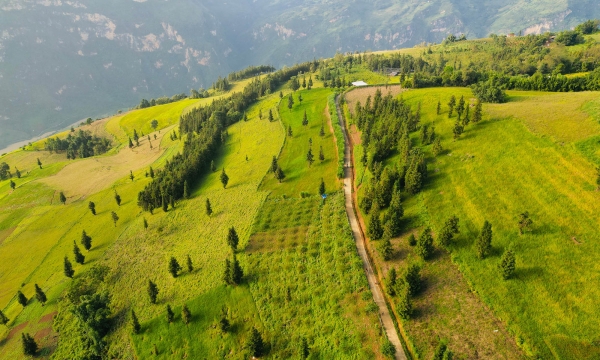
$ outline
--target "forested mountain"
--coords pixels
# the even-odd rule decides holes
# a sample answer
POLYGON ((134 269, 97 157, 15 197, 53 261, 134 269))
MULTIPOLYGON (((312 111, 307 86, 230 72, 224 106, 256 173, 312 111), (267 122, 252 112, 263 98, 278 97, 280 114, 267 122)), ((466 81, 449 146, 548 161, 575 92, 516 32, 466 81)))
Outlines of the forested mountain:
POLYGON ((532 33, 570 28, 583 20, 600 16, 600 5, 595 1, 542 0, 533 2, 524 0, 462 0, 352 1, 232 0, 226 1, 202 0, 0 0, 0 147, 55 129, 62 128, 83 118, 100 116, 108 111, 129 107, 144 98, 151 98, 209 86, 217 77, 253 64, 289 65, 315 57, 332 56, 335 52, 377 50, 412 46, 424 42, 441 42, 449 33, 458 34, 465 33, 469 38, 486 36, 491 33, 532 33))

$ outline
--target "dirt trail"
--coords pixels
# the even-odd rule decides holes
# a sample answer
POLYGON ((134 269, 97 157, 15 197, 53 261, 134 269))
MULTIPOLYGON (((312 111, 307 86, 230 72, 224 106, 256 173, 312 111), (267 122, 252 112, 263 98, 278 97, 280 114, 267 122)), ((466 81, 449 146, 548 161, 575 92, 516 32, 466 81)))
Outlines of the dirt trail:
POLYGON ((365 241, 361 228, 356 216, 352 193, 353 187, 353 165, 352 152, 348 136, 339 104, 339 95, 336 99, 336 105, 339 121, 344 135, 345 149, 344 161, 345 165, 344 178, 344 189, 346 210, 359 255, 362 259, 363 265, 374 300, 378 307, 380 319, 389 340, 396 348, 395 358, 398 360, 406 360, 407 358, 401 343, 393 321, 388 309, 386 301, 376 275, 374 272, 367 253, 365 241))

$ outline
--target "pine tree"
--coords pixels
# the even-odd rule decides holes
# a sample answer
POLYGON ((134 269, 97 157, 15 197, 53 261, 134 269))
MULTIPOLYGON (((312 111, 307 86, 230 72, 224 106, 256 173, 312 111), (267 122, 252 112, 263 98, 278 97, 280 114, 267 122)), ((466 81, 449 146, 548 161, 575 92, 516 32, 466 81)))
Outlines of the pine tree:
POLYGON ((493 237, 492 230, 492 226, 486 219, 482 228, 481 232, 476 241, 476 253, 478 258, 482 259, 486 257, 489 253, 491 249, 492 235, 493 237))
POLYGON ((419 265, 415 263, 411 263, 408 267, 404 276, 404 281, 411 296, 417 295, 421 288, 421 282, 420 271, 421 269, 419 265))
POLYGON ((306 88, 307 85, 305 76, 303 76, 302 83, 302 88, 306 88))
POLYGON ((42 168, 42 164, 39 158, 37 158, 37 165, 38 165, 41 170, 42 168))
POLYGON ((171 195, 169 198, 169 202, 172 209, 176 208, 175 207, 174 198, 175 197, 171 195))
POLYGON ((228 184, 229 178, 226 173, 224 167, 220 176, 220 180, 223 186, 223 188, 226 188, 227 184, 228 184))
POLYGON ((438 238, 438 244, 443 247, 447 247, 452 242, 454 235, 459 233, 458 224, 459 220, 456 216, 452 216, 447 220, 439 233, 438 238))
POLYGON ((60 202, 64 205, 66 204, 66 199, 67 201, 66 197, 63 192, 60 192, 59 197, 60 202))
POLYGON ((119 194, 115 191, 115 193, 114 197, 116 202, 119 207, 120 207, 121 202, 121 198, 119 194))
POLYGON ((132 332, 135 334, 139 334, 141 330, 141 326, 137 317, 133 309, 131 311, 131 320, 132 332))
POLYGON ((229 259, 225 259, 225 266, 223 274, 223 278, 222 278, 225 284, 230 285, 232 285, 231 274, 231 263, 229 259))
POLYGON ((22 178, 21 177, 21 171, 20 173, 19 169, 15 168, 15 174, 18 179, 22 178))
POLYGON ((308 124, 308 120, 306 110, 304 112, 302 123, 303 126, 307 126, 308 124))
POLYGON ((72 278, 74 274, 74 271, 71 263, 65 255, 64 262, 64 273, 66 277, 72 278))
POLYGON ((310 167, 314 161, 314 155, 312 154, 312 150, 309 146, 309 149, 306 156, 306 160, 308 161, 310 167))
POLYGON ((243 121, 247 122, 248 121, 248 117, 246 112, 244 112, 243 119, 243 121))
POLYGON ((440 115, 441 111, 441 103, 439 100, 437 104, 437 109, 436 111, 437 115, 440 115))
POLYGON ((379 250, 384 261, 388 261, 392 259, 393 255, 393 248, 389 236, 384 236, 383 240, 379 248, 379 250))
POLYGON ((83 263, 84 265, 85 257, 81 252, 75 241, 74 240, 74 245, 73 250, 75 262, 82 265, 83 263))
POLYGON ((22 346, 24 355, 29 356, 35 356, 38 350, 38 345, 33 337, 28 333, 23 332, 25 333, 22 333, 22 346))
POLYGON ((2 311, 1 309, 0 312, 0 324, 7 326, 8 322, 10 321, 2 311))
POLYGON ((441 141, 439 137, 435 139, 432 149, 432 152, 434 156, 437 156, 442 153, 443 149, 441 145, 441 141))
POLYGON ((143 218, 143 225, 145 230, 147 230, 149 225, 147 219, 145 218, 143 218))
POLYGON ((475 106, 474 114, 473 115, 472 122, 476 124, 482 120, 482 105, 481 101, 478 100, 475 106))
POLYGON ((210 201, 207 197, 206 202, 206 213, 209 217, 213 213, 210 201))
POLYGON ((134 128, 133 139, 136 141, 138 141, 139 137, 137 132, 134 128))
POLYGON ((288 135, 289 137, 293 137, 293 133, 292 130, 291 125, 288 125, 288 135))
POLYGON ((174 313, 172 310, 171 306, 168 304, 167 303, 166 310, 166 319, 169 324, 173 322, 174 320, 174 313))
POLYGON ((134 176, 131 170, 130 171, 130 176, 129 176, 132 182, 134 181, 134 176))
POLYGON ((27 297, 19 290, 17 293, 17 302, 23 307, 25 307, 27 305, 28 301, 27 297))
POLYGON ((326 191, 325 184, 323 179, 321 179, 321 182, 319 186, 319 195, 323 196, 324 194, 325 196, 326 191))
POLYGON ((190 323, 191 321, 192 315, 189 309, 185 303, 182 308, 182 320, 186 325, 190 323))
POLYGON ((294 101, 291 93, 288 98, 288 104, 287 106, 291 113, 292 107, 293 109, 294 101))
POLYGON ((283 93, 281 90, 279 94, 280 99, 284 98, 283 97, 283 93))
POLYGON ((189 193, 189 189, 187 180, 184 181, 184 185, 183 198, 185 199, 189 199, 190 195, 189 193))
POLYGON ((16 183, 11 179, 9 184, 11 189, 14 191, 16 186, 16 183))
POLYGON ((320 146, 319 159, 320 161, 324 161, 325 159, 323 151, 322 145, 320 146))
POLYGON ((378 204, 375 204, 371 210, 370 219, 367 229, 367 235, 373 240, 377 240, 381 238, 383 234, 383 230, 381 224, 380 216, 380 212, 378 204))
POLYGON ((91 211, 93 215, 96 215, 95 204, 95 203, 91 201, 88 203, 88 207, 90 211, 91 211))
POLYGON ((162 208, 164 212, 167 212, 168 210, 168 203, 166 199, 166 195, 164 194, 163 193, 161 198, 162 202, 162 208))
POLYGON ((227 239, 227 243, 231 248, 234 253, 237 249, 238 244, 239 242, 239 238, 236 231, 234 227, 230 227, 228 231, 227 239))
POLYGON ((411 233, 408 238, 407 241, 410 247, 411 246, 415 246, 417 243, 417 241, 414 235, 414 234, 411 233))
POLYGON ((519 220, 518 224, 519 228, 519 232, 522 236, 524 234, 525 230, 531 230, 531 226, 533 225, 533 221, 529 218, 529 214, 527 211, 519 215, 519 220))
POLYGON ((147 290, 150 300, 150 301, 152 304, 156 304, 157 298, 157 296, 159 292, 158 288, 156 284, 150 280, 148 282, 148 286, 147 290))
POLYGON ((130 137, 129 139, 129 143, 128 145, 130 149, 132 149, 134 145, 130 137))
POLYGON ((211 164, 210 166, 211 172, 215 172, 217 169, 215 165, 214 160, 211 160, 211 164))
POLYGON ((465 110, 465 103, 464 96, 461 96, 461 97, 456 108, 456 110, 458 115, 458 119, 460 119, 462 115, 465 110))
POLYGON ((397 278, 397 273, 396 269, 392 267, 388 272, 387 277, 385 280, 385 285, 387 294, 391 296, 395 296, 398 283, 397 278))
POLYGON ((313 86, 312 76, 309 76, 308 85, 308 89, 310 90, 313 86))
POLYGON ((168 269, 173 278, 176 278, 178 275, 179 271, 183 270, 177 260, 173 257, 171 257, 169 263, 168 269))
POLYGON ((251 331, 250 337, 248 339, 246 346, 250 353, 250 355, 256 358, 261 357, 264 353, 265 348, 263 340, 261 335, 254 326, 251 331))
POLYGON ((319 135, 319 136, 324 137, 325 135, 324 125, 323 122, 320 130, 319 135))
POLYGON ((423 179, 419 166, 417 162, 413 160, 406 173, 405 178, 405 188, 411 195, 417 194, 421 190, 423 179))
POLYGON ((242 280, 243 276, 243 271, 234 253, 232 264, 231 262, 231 280, 233 284, 240 284, 242 280))
POLYGON ((274 117, 272 111, 272 109, 269 109, 269 112, 268 119, 270 122, 274 121, 274 117))
POLYGON ((456 140, 460 137, 464 130, 464 128, 458 120, 457 120, 453 128, 454 139, 456 140))
POLYGON ((117 216, 116 212, 112 211, 111 214, 112 219, 114 223, 115 228, 117 223, 117 222, 119 219, 118 214, 117 216))
POLYGON ((273 156, 271 164, 270 171, 274 173, 276 172, 278 167, 279 167, 277 157, 275 156, 273 156))
POLYGON ((259 114, 258 115, 260 120, 262 120, 263 116, 262 113, 262 109, 259 109, 259 114))
POLYGON ((299 94, 298 100, 300 104, 302 103, 303 99, 301 94, 299 94))
POLYGON ((507 250, 503 254, 501 260, 500 266, 499 266, 501 274, 504 280, 510 279, 513 275, 515 271, 515 267, 516 263, 515 255, 513 251, 512 246, 509 246, 507 250))
POLYGON ((281 168, 281 167, 278 166, 276 171, 275 174, 275 178, 279 181, 277 182, 281 183, 285 177, 285 175, 281 168))
POLYGON ((396 308, 398 314, 402 319, 406 320, 410 319, 413 311, 412 302, 410 298, 410 294, 406 286, 402 291, 399 292, 399 299, 397 303, 396 308))
POLYGON ((449 118, 452 117, 453 111, 456 104, 456 99, 454 95, 452 95, 448 104, 449 110, 448 116, 449 118))
POLYGON ((444 342, 440 342, 436 348, 434 353, 433 360, 443 360, 444 354, 445 354, 447 350, 447 346, 444 342))
POLYGON ((306 338, 305 337, 301 337, 299 341, 298 348, 298 354, 301 360, 306 360, 308 357, 310 353, 310 349, 306 338))
POLYGON ((433 254, 434 250, 433 243, 433 239, 430 228, 425 228, 417 240, 417 245, 416 250, 417 254, 423 259, 426 260, 430 258, 433 254))

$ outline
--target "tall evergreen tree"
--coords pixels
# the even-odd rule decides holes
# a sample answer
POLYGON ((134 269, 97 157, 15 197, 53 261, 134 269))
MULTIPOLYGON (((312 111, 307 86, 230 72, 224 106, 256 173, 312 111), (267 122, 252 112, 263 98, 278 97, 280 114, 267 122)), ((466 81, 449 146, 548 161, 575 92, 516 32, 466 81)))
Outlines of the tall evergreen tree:
POLYGON ((39 284, 35 284, 36 299, 42 304, 42 306, 46 304, 47 299, 46 295, 43 291, 38 285, 39 284))
POLYGON ((112 211, 111 214, 112 219, 114 223, 115 228, 117 223, 117 222, 119 219, 118 214, 117 216, 116 212, 112 211))
POLYGON ((223 186, 223 188, 226 188, 227 184, 228 184, 229 178, 226 173, 224 167, 220 176, 220 180, 223 186))
POLYGON ((411 233, 407 239, 409 246, 416 246, 417 242, 417 241, 413 233, 411 233))
POLYGON ((461 118, 463 113, 465 110, 465 103, 464 96, 461 96, 461 97, 456 108, 457 114, 459 120, 461 118))
POLYGON ((183 195, 184 199, 189 199, 190 195, 189 193, 189 189, 187 180, 185 180, 183 190, 184 188, 183 195))
POLYGON ((228 285, 232 285, 231 274, 231 262, 229 259, 225 259, 225 266, 223 274, 223 279, 224 283, 228 285))
POLYGON ((437 156, 442 153, 443 149, 441 143, 441 141, 439 137, 437 137, 433 143, 432 152, 434 156, 437 156))
POLYGON ((145 230, 147 230, 149 225, 147 219, 145 218, 143 218, 143 225, 145 230))
POLYGON ((130 149, 132 149, 134 145, 131 139, 132 138, 129 138, 129 142, 128 145, 130 149))
POLYGON ((73 250, 75 262, 79 264, 84 264, 85 258, 85 257, 81 252, 75 241, 74 240, 74 245, 73 250))
POLYGON ((162 203, 162 208, 164 212, 167 212, 168 210, 168 203, 166 197, 167 196, 163 193, 161 197, 162 203))
POLYGON ((454 215, 448 219, 444 224, 444 225, 439 233, 438 238, 438 242, 440 246, 445 247, 449 245, 452 242, 454 235, 459 233, 458 225, 459 219, 454 215))
POLYGON ((306 160, 308 161, 310 167, 314 161, 314 156, 312 152, 312 148, 309 147, 309 149, 306 156, 306 160))
POLYGON ((190 323, 192 316, 191 312, 185 303, 182 308, 182 320, 186 325, 190 323))
POLYGON ((22 335, 22 346, 24 355, 29 356, 35 356, 38 351, 38 345, 33 337, 28 333, 23 332, 22 335))
POLYGON ((8 322, 10 321, 2 311, 1 309, 0 312, 0 324, 7 326, 8 322))
POLYGON ((324 137, 325 135, 324 125, 323 122, 322 123, 319 134, 320 137, 324 137))
POLYGON ((312 76, 309 76, 308 85, 308 89, 310 90, 313 86, 312 76))
POLYGON ((17 302, 23 307, 25 307, 29 301, 25 295, 19 290, 17 293, 17 302))
POLYGON ((293 137, 293 132, 291 126, 292 125, 288 125, 288 135, 289 137, 293 137))
POLYGON ((307 126, 308 124, 308 120, 306 110, 304 112, 302 123, 303 126, 307 126))
POLYGON ((38 165, 41 170, 42 168, 42 164, 39 158, 37 158, 37 165, 38 165))
POLYGON ((531 230, 531 228, 533 224, 533 222, 529 216, 529 214, 526 210, 525 212, 519 215, 519 220, 518 224, 519 228, 519 232, 522 236, 526 230, 531 230))
POLYGON ((301 360, 306 360, 310 354, 310 349, 306 338, 305 337, 301 337, 299 341, 298 348, 298 354, 301 360))
POLYGON ((66 277, 72 278, 74 274, 74 271, 71 263, 65 255, 64 262, 64 273, 66 277))
POLYGON ((421 280, 420 271, 421 269, 419 265, 415 263, 411 263, 408 267, 404 275, 404 282, 406 285, 410 295, 412 296, 417 295, 421 288, 421 280))
POLYGON ((457 120, 454 125, 453 129, 454 139, 456 140, 460 137, 464 130, 464 128, 461 123, 457 120))
POLYGON ((231 248, 234 253, 237 249, 238 244, 239 242, 239 238, 236 231, 234 227, 230 227, 228 231, 227 239, 227 243, 231 248))
POLYGON ((448 104, 449 110, 448 116, 449 118, 452 117, 453 111, 456 104, 456 99, 454 95, 452 95, 448 104))
POLYGON ((11 179, 9 184, 10 188, 14 191, 16 186, 16 183, 11 179))
POLYGON ((259 114, 258 115, 260 120, 262 120, 263 116, 262 113, 262 109, 259 109, 259 114))
POLYGON ((410 294, 407 287, 406 287, 399 292, 399 299, 397 303, 396 308, 398 314, 402 319, 407 320, 412 316, 413 310, 412 302, 410 296, 410 294))
POLYGON ((81 243, 84 248, 88 251, 91 249, 92 245, 92 238, 88 235, 87 234, 85 230, 82 231, 81 243))
POLYGON ((156 304, 157 298, 157 296, 159 292, 158 288, 156 284, 150 280, 148 282, 148 286, 147 290, 149 297, 150 301, 152 304, 156 304))
POLYGON ((481 232, 476 241, 476 252, 477 256, 481 259, 485 258, 490 253, 491 249, 492 235, 493 237, 492 230, 492 226, 486 219, 482 228, 481 232))
POLYGON ((209 217, 213 213, 210 201, 207 197, 206 202, 206 213, 209 217))
POLYGON ((210 166, 211 172, 215 172, 217 169, 215 165, 214 160, 211 160, 211 164, 210 166))
POLYGON ((234 253, 233 258, 233 260, 231 264, 231 280, 233 284, 240 284, 242 280, 243 276, 243 271, 234 253))
POLYGON ((323 196, 326 192, 325 184, 323 179, 321 179, 321 182, 319 186, 319 195, 323 196))
POLYGON ((134 176, 131 170, 130 171, 130 176, 129 176, 132 182, 134 181, 134 176))
POLYGON ((298 99, 299 103, 301 104, 303 100, 302 96, 303 95, 299 94, 298 99))
POLYGON ((398 282, 397 272, 395 268, 391 267, 389 271, 385 280, 385 285, 387 294, 391 296, 395 296, 397 288, 398 282))
POLYGON ((440 115, 441 111, 441 102, 439 101, 438 100, 437 107, 436 111, 437 115, 440 115))
POLYGON ((515 271, 516 264, 516 260, 514 252, 511 245, 502 255, 501 262, 499 266, 501 274, 504 280, 510 279, 513 275, 515 271))
POLYGON ((400 219, 404 216, 404 211, 401 200, 401 192, 396 186, 393 191, 392 197, 388 211, 385 217, 386 229, 389 229, 390 236, 393 237, 400 235, 401 229, 401 223, 400 219))
POLYGON ((481 101, 478 100, 475 106, 474 112, 472 120, 473 123, 477 123, 481 121, 482 119, 482 105, 481 101))
POLYGON ((137 317, 133 309, 131 311, 131 320, 132 332, 135 334, 139 334, 141 330, 141 326, 137 317))
POLYGON ((433 237, 431 233, 431 228, 425 228, 417 240, 417 244, 416 251, 421 258, 425 260, 429 259, 433 254, 434 250, 433 241, 433 237))
POLYGON ((19 169, 15 168, 15 174, 18 179, 22 178, 21 177, 21 173, 19 169))
POLYGON ((115 193, 114 197, 116 202, 119 207, 120 207, 121 202, 121 198, 119 194, 118 194, 115 189, 115 193))
POLYGON ((169 324, 173 322, 174 320, 174 313, 172 310, 171 306, 168 304, 167 303, 166 310, 166 319, 169 324))
POLYGON ((371 210, 370 218, 369 223, 367 229, 367 235, 373 240, 377 240, 381 238, 383 234, 383 229, 381 225, 379 205, 375 204, 371 210))
POLYGON ((323 151, 322 145, 320 146, 319 159, 320 161, 324 161, 325 159, 323 151))
POLYGON ((90 211, 91 211, 93 215, 96 215, 95 204, 95 203, 91 201, 88 203, 88 207, 90 211))
POLYGON ((291 113, 292 107, 293 109, 294 101, 291 93, 288 98, 288 104, 287 106, 291 113))
POLYGON ((278 181, 280 183, 285 179, 285 175, 282 169, 278 166, 276 171, 275 173, 275 177, 278 181))
POLYGON ((66 197, 63 192, 60 192, 59 197, 60 202, 64 205, 66 204, 66 199, 67 201, 66 197))
POLYGON ((173 278, 176 278, 178 275, 179 271, 183 270, 182 269, 180 265, 176 259, 174 258, 176 257, 171 257, 169 263, 168 269, 173 278))
POLYGON ((393 248, 390 239, 390 237, 384 235, 383 240, 379 248, 379 250, 384 261, 388 261, 392 259, 393 255, 393 248))
POLYGON ((264 342, 261 335, 255 327, 253 327, 247 342, 246 347, 249 351, 251 356, 257 358, 261 357, 265 351, 265 347, 264 342))
POLYGON ((274 121, 274 117, 272 111, 272 109, 269 109, 269 112, 268 119, 270 122, 274 121))
POLYGON ((278 167, 279 167, 277 157, 275 156, 273 156, 270 169, 271 171, 271 172, 275 173, 276 172, 278 167))

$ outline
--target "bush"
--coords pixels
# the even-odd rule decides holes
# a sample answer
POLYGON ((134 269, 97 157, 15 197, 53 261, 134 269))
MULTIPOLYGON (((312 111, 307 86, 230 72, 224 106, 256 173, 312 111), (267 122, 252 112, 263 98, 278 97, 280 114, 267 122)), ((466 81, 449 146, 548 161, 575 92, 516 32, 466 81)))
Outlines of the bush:
POLYGON ((577 31, 564 31, 559 33, 556 37, 556 42, 560 44, 562 44, 566 46, 571 46, 583 43, 585 41, 582 35, 577 31))
POLYGON ((507 101, 507 96, 496 77, 491 77, 489 80, 472 85, 472 90, 473 94, 479 101, 489 103, 503 103, 507 101))
POLYGON ((387 339, 386 339, 382 345, 381 347, 381 351, 383 355, 389 358, 393 359, 395 355, 396 350, 394 345, 387 339))

